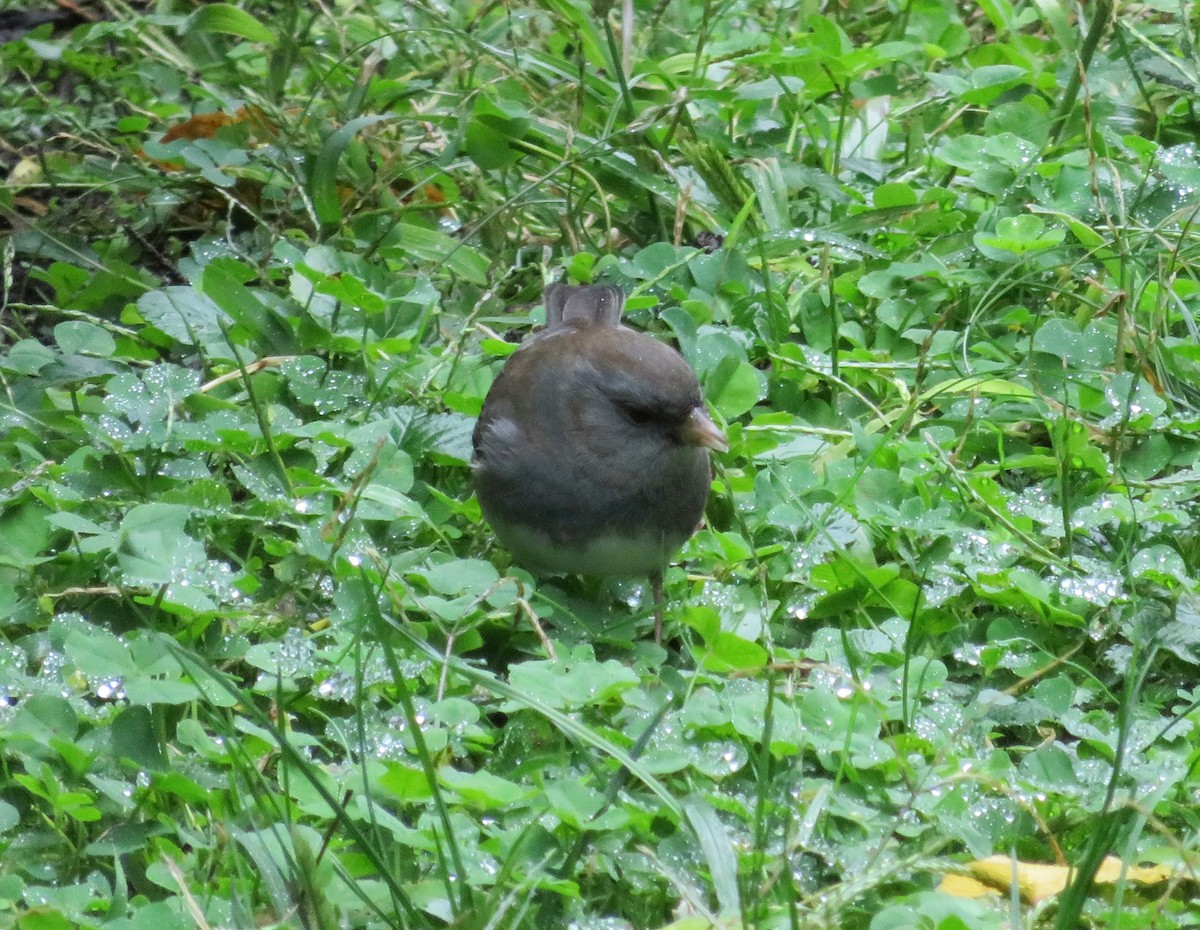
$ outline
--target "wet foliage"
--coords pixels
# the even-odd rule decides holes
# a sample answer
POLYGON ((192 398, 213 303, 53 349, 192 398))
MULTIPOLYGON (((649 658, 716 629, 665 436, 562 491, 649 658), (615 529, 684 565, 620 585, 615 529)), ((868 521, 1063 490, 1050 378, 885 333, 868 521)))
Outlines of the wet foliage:
POLYGON ((705 927, 1191 927, 1197 924, 1200 499, 1200 355, 1193 13, 1176 5, 845 4, 633 3, 631 13, 563 0, 523 5, 347 1, 328 6, 259 2, 103 8, 92 23, 35 25, 0 46, 3 307, 0 360, 0 926, 164 930, 207 926, 544 928, 705 927), (494 541, 469 490, 470 431, 495 372, 540 317, 544 284, 563 278, 622 285, 633 325, 681 347, 727 435, 705 524, 667 574, 667 645, 656 646, 643 582, 530 577, 494 541), (991 855, 1075 867, 1066 889, 1048 899, 957 896, 940 881, 991 855), (1105 855, 1162 879, 1092 884, 1105 855))

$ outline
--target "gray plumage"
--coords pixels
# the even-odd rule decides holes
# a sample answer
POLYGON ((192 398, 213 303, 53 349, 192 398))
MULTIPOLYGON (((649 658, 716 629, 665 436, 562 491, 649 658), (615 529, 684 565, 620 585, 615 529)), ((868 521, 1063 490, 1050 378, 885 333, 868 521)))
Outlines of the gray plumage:
POLYGON ((573 287, 557 284, 546 290, 547 327, 526 341, 508 360, 488 395, 473 434, 473 481, 484 515, 517 562, 535 571, 607 575, 657 574, 702 519, 711 479, 708 448, 726 449, 724 436, 707 415, 695 373, 673 348, 619 324, 625 297, 617 287, 600 286, 573 287))

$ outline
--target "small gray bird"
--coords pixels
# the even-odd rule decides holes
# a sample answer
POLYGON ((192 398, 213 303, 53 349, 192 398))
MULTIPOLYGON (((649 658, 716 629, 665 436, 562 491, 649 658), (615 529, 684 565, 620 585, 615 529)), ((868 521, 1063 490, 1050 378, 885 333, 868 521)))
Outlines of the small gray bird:
POLYGON ((675 349, 620 324, 626 296, 617 287, 554 285, 545 292, 547 327, 526 341, 507 361, 488 394, 473 433, 473 481, 484 516, 518 563, 536 572, 650 577, 656 601, 656 641, 661 639, 661 574, 671 557, 699 525, 712 483, 708 450, 728 451, 727 439, 707 412, 695 373, 675 349))

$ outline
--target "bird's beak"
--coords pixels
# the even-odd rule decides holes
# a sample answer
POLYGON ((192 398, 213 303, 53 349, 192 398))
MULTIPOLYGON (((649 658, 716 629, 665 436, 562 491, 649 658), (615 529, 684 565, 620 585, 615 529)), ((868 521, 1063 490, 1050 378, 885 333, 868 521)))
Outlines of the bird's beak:
POLYGON ((706 447, 717 452, 723 453, 728 451, 729 447, 727 439, 723 432, 713 421, 704 405, 694 407, 684 424, 681 432, 684 442, 691 444, 706 447))

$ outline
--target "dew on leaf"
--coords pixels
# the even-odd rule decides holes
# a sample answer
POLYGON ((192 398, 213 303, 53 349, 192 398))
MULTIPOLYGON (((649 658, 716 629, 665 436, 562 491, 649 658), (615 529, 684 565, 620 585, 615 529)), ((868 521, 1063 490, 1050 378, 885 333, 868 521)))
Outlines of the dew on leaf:
POLYGON ((954 580, 947 576, 942 575, 924 586, 923 591, 924 601, 928 607, 940 607, 952 598, 966 590, 966 583, 954 580))
POLYGON ((1058 590, 1065 595, 1081 599, 1098 606, 1105 606, 1123 596, 1123 586, 1117 576, 1090 575, 1081 577, 1068 577, 1056 578, 1052 575, 1049 580, 1051 584, 1057 584, 1058 590))
POLYGON ((102 700, 122 700, 126 697, 123 688, 123 681, 119 678, 113 678, 98 683, 95 688, 95 693, 98 698, 102 700))
POLYGON ((980 666, 983 649, 982 644, 967 643, 954 648, 953 655, 956 660, 973 667, 980 666))

